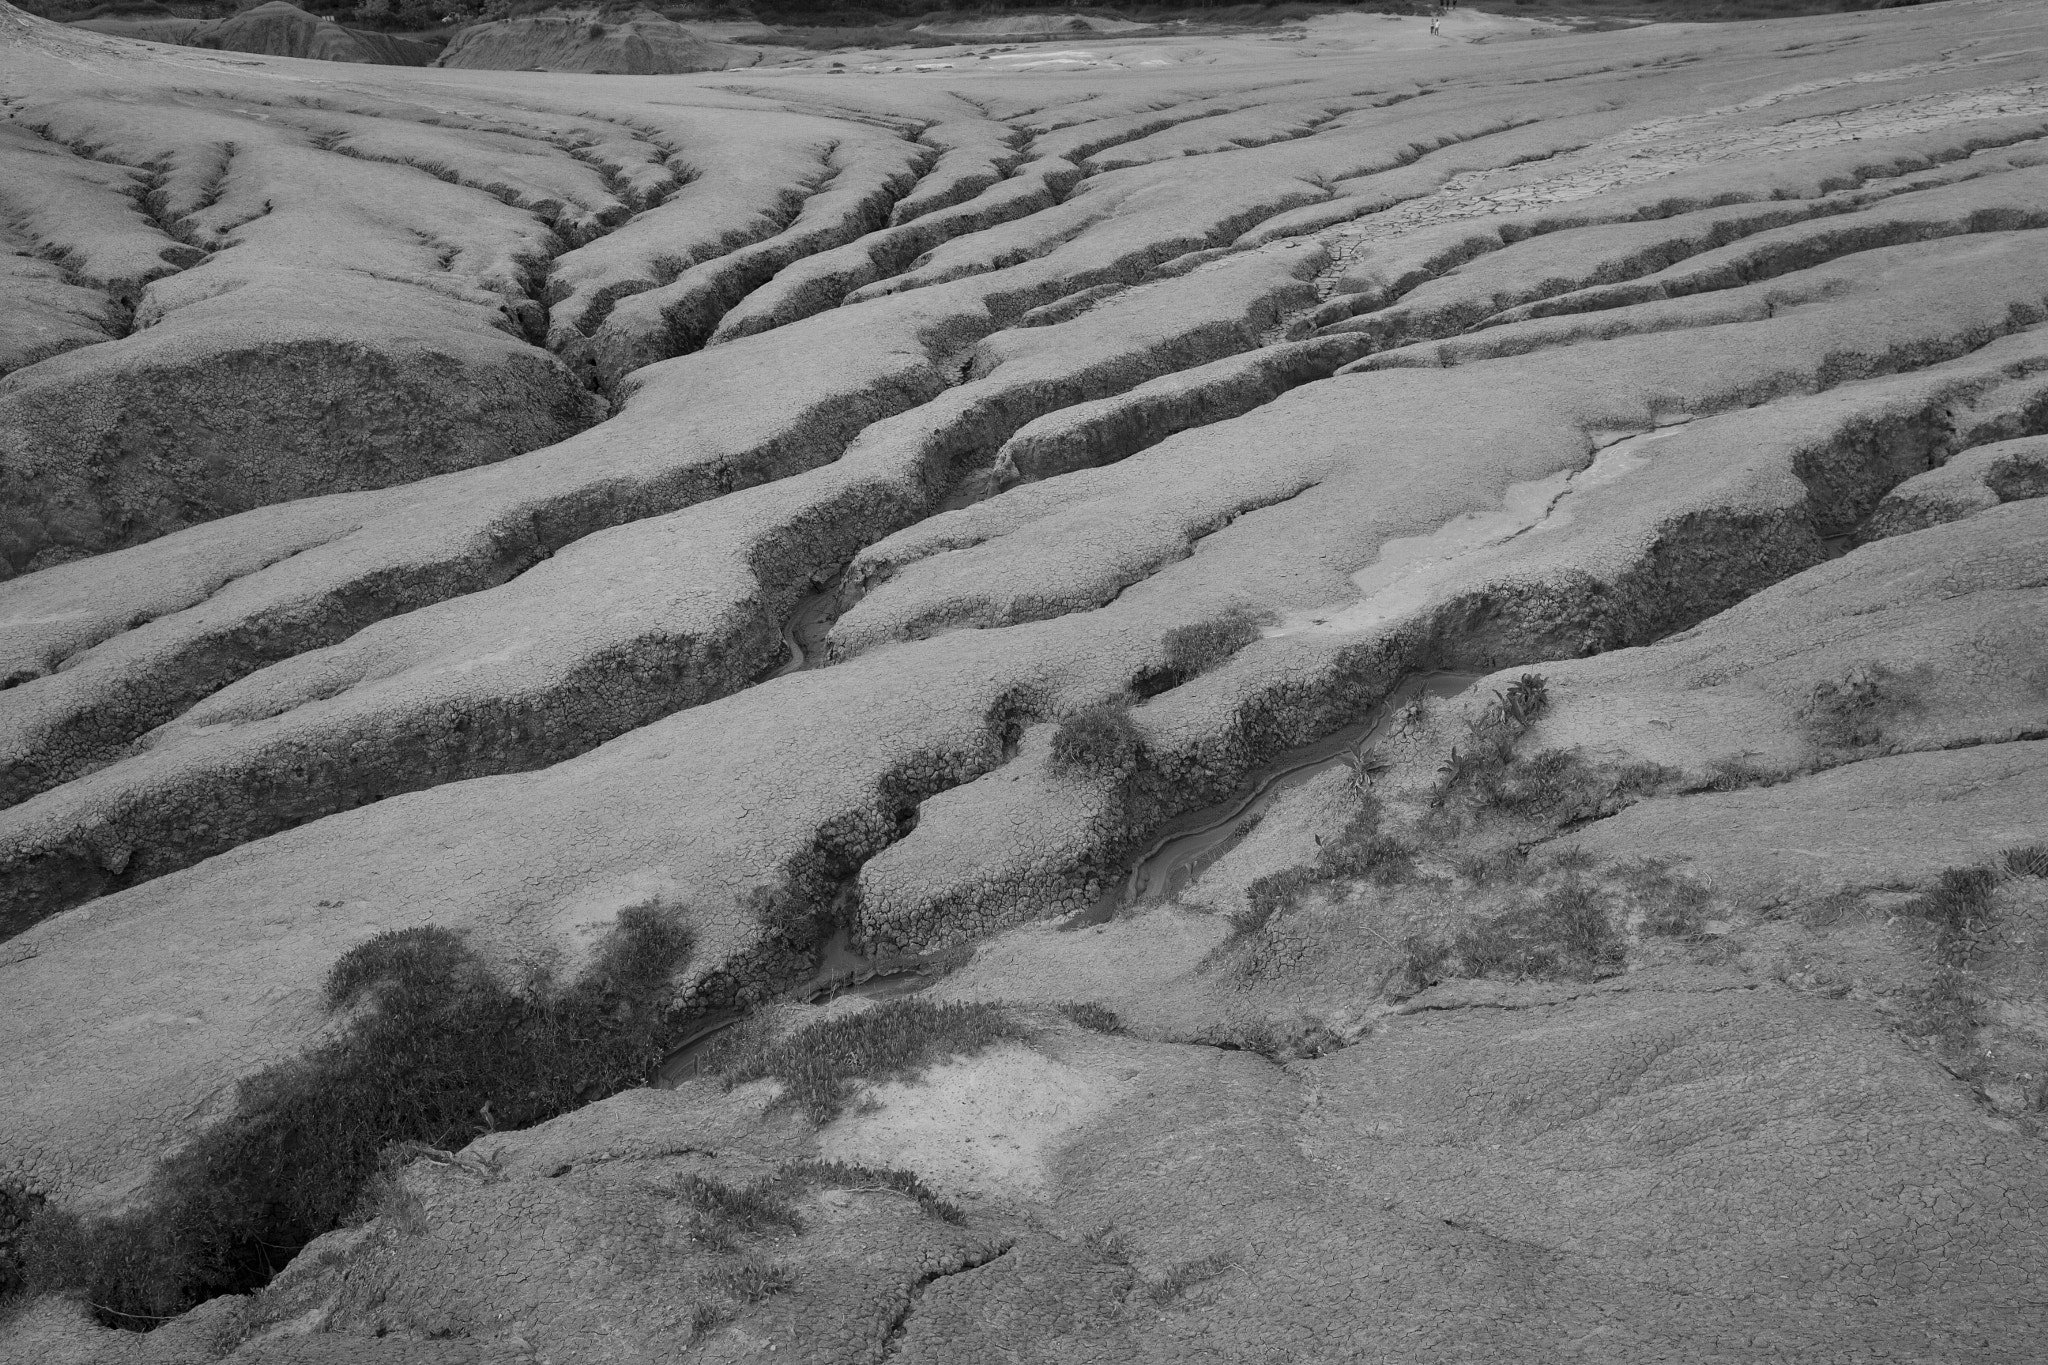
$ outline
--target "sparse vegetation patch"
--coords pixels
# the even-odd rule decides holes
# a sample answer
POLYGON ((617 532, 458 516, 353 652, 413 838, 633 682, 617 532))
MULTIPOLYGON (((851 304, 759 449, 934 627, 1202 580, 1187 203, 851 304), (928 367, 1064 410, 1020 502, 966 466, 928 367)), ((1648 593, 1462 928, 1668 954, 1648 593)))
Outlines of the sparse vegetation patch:
POLYGON ((912 1198, 926 1215, 954 1225, 965 1224, 965 1214, 959 1207, 941 1197, 912 1172, 894 1168, 880 1168, 837 1161, 804 1160, 785 1164, 773 1179, 774 1189, 791 1191, 801 1188, 834 1189, 852 1191, 884 1189, 912 1198))
POLYGON ((1098 703, 1061 719, 1052 743, 1051 764, 1054 772, 1063 775, 1122 775, 1135 766, 1142 748, 1142 738, 1126 707, 1116 703, 1098 703))
POLYGON ((1178 682, 1185 682, 1226 662, 1243 648, 1259 639, 1261 632, 1258 619, 1251 611, 1236 607, 1213 620, 1168 630, 1163 641, 1166 667, 1178 682))
POLYGON ((999 1041, 1029 1036, 1003 1006, 984 1003, 935 1002, 915 998, 890 1001, 854 1014, 818 1021, 779 1041, 758 1042, 745 1051, 721 1055, 711 1063, 730 1085, 772 1076, 786 1086, 776 1104, 797 1106, 813 1123, 823 1124, 840 1115, 851 1096, 851 1081, 899 1079, 944 1058, 974 1054, 999 1041))
POLYGON ((1495 695, 1495 703, 1468 724, 1466 736, 1451 748, 1431 793, 1430 807, 1445 814, 1438 822, 1455 826, 1459 807, 1478 815, 1497 814, 1559 827, 1605 817, 1677 781, 1682 774, 1660 763, 1636 762, 1618 766, 1590 764, 1577 749, 1545 749, 1529 756, 1516 755, 1516 745, 1526 730, 1548 707, 1547 687, 1541 675, 1531 673, 1495 695))
POLYGON ((1224 1252, 1211 1254, 1175 1263, 1161 1276, 1147 1283, 1144 1289, 1145 1296, 1155 1304, 1163 1306, 1171 1303, 1196 1285, 1219 1278, 1233 1268, 1234 1260, 1224 1252))
POLYGON ((1934 887, 1919 903, 1920 913, 1935 926, 1935 967, 1928 995, 1928 1025, 1952 1052, 1965 1051, 1982 1018, 1972 967, 1979 944, 1994 922, 1992 898, 1997 876, 1987 867, 1945 869, 1934 887))
POLYGON ((1840 678, 1816 683, 1799 715, 1816 747, 1826 754, 1847 754, 1881 745, 1887 740, 1887 727, 1915 706, 1915 691, 1904 677, 1880 661, 1855 666, 1840 678))

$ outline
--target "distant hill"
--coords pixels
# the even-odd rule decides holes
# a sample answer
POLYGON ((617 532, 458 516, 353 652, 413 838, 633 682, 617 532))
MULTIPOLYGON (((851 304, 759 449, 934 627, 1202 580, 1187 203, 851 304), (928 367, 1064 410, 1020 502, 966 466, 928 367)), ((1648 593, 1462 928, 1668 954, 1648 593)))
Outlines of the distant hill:
POLYGON ((283 0, 272 0, 227 18, 210 21, 178 17, 150 0, 131 1, 119 11, 77 21, 76 26, 114 35, 194 47, 343 62, 416 66, 429 65, 437 55, 439 45, 422 40, 356 29, 311 14, 283 0))
POLYGON ((665 74, 724 69, 730 66, 752 64, 753 51, 713 41, 658 14, 642 10, 621 22, 599 20, 589 16, 543 15, 479 24, 460 31, 434 65, 446 67, 509 70, 538 70, 623 74, 665 74))

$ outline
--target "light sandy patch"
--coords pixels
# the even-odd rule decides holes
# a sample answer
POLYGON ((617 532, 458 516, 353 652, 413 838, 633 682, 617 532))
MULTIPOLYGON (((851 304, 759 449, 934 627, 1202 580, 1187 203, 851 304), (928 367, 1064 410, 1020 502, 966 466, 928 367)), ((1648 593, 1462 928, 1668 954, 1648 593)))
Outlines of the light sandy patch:
POLYGON ((929 994, 947 999, 1053 1003, 1071 1000, 1107 1004, 1138 1029, 1177 1016, 1197 964, 1229 933, 1227 923, 1214 916, 1164 905, 1086 928, 1066 930, 1044 923, 1027 924, 999 935, 982 946, 968 964, 933 987, 929 994))
POLYGON ((820 1154, 824 1159, 912 1170, 937 1189, 968 1197, 1034 1201, 1047 1195, 1047 1161, 1076 1131, 1119 1099, 1119 1084, 1112 1078, 1059 1062, 1020 1044, 1008 1044, 976 1056, 933 1067, 918 1081, 885 1083, 870 1090, 867 1099, 876 1107, 835 1121, 820 1133, 820 1154))

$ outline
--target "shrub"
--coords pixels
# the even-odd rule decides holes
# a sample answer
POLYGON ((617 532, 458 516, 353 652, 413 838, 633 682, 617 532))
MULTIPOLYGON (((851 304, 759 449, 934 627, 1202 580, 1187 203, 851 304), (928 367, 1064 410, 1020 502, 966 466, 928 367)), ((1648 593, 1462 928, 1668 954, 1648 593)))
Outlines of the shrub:
POLYGON ((1233 608, 1215 620, 1168 630, 1163 641, 1166 667, 1177 681, 1184 682, 1224 663, 1242 649, 1260 638, 1261 632, 1257 616, 1243 608, 1233 608))
POLYGON ((976 1053, 998 1041, 1028 1036, 1002 1006, 985 1003, 939 1003, 911 998, 889 1001, 861 1012, 811 1023, 786 1039, 759 1044, 745 1053, 718 1057, 717 1065, 728 1086, 759 1078, 779 1078, 786 1088, 776 1104, 797 1106, 813 1123, 823 1124, 838 1116, 850 1098, 849 1080, 902 1078, 941 1058, 976 1053))
POLYGON ((1934 890, 1926 895, 1921 902, 1922 913, 1947 934, 1960 935, 1972 934, 1989 924, 1995 876, 1988 868, 1950 868, 1941 873, 1934 890))
POLYGON ((1345 826, 1319 850, 1315 871, 1320 879, 1369 878, 1379 885, 1392 885, 1413 876, 1416 850, 1412 845, 1379 830, 1381 807, 1369 794, 1361 794, 1359 809, 1348 819, 1345 826))
POLYGON ((2037 844, 2007 850, 2002 856, 2002 862, 2011 875, 2048 878, 2048 845, 2037 844))
POLYGON ((1878 745, 1884 740, 1887 725, 1912 705, 1912 693, 1901 676, 1879 661, 1852 667, 1842 678, 1816 683, 1799 714, 1815 744, 1823 750, 1846 751, 1878 745))
POLYGON ((1460 744, 1454 744, 1440 771, 1430 804, 1441 807, 1457 790, 1482 781, 1502 771, 1512 761, 1514 746, 1526 727, 1548 707, 1547 683, 1540 674, 1525 674, 1505 690, 1496 690, 1494 704, 1482 715, 1468 722, 1466 735, 1460 744))
POLYGON ((1502 719, 1519 729, 1524 728, 1546 710, 1548 705, 1547 680, 1540 674, 1528 673, 1521 676, 1504 691, 1495 690, 1496 706, 1502 719))
POLYGON ((1232 938, 1247 937, 1262 930, 1274 915, 1291 904, 1304 892, 1322 881, 1314 867, 1294 867, 1256 878, 1246 886, 1247 910, 1231 913, 1232 938))
POLYGON ((1122 775, 1135 766, 1142 747, 1141 734, 1124 706, 1114 703, 1098 703, 1061 719, 1052 742, 1051 763, 1054 772, 1061 775, 1084 774, 1122 775))
POLYGON ((1098 1003, 1075 1001, 1058 1005, 1059 1012, 1072 1022, 1085 1029, 1104 1034, 1121 1034, 1124 1030, 1124 1025, 1119 1015, 1112 1009, 1098 1003))
POLYGON ((148 1325, 212 1296, 260 1287, 311 1239, 342 1224, 372 1186, 388 1145, 408 1142, 452 1150, 495 1128, 529 1126, 642 1080, 662 1054, 668 982, 690 955, 690 937, 671 913, 644 906, 623 911, 583 976, 559 990, 543 975, 514 990, 498 980, 452 931, 431 927, 384 933, 344 955, 329 974, 325 994, 331 1008, 359 1007, 343 1032, 301 1057, 270 1067, 240 1084, 235 1112, 158 1165, 141 1209, 106 1221, 38 1218, 31 1275, 40 1287, 82 1290, 108 1326, 148 1325))

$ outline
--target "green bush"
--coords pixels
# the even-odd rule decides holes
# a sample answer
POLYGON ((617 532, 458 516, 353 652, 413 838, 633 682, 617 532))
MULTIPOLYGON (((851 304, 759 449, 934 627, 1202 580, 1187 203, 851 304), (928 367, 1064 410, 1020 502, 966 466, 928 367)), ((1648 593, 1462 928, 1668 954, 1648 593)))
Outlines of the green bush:
POLYGON ((337 1036, 302 1056, 266 1069, 240 1084, 235 1112, 158 1165, 139 1211, 89 1223, 45 1214, 31 1227, 30 1279, 40 1288, 81 1291, 109 1326, 146 1326, 218 1294, 248 1291, 265 1283, 310 1240, 342 1224, 378 1174, 381 1154, 396 1142, 453 1150, 494 1129, 527 1127, 642 1081, 663 1053, 669 982, 691 954, 691 937, 672 913, 644 905, 623 911, 583 975, 561 989, 541 975, 514 989, 496 978, 454 932, 434 926, 384 933, 343 955, 327 977, 326 1001, 357 1013, 337 1036))
POLYGON ((1061 719, 1052 742, 1051 765, 1054 772, 1062 775, 1081 774, 1121 775, 1133 769, 1143 746, 1141 735, 1125 707, 1115 703, 1098 703, 1061 719))
POLYGON ((720 1055, 713 1064, 729 1086, 760 1078, 779 1078, 786 1088, 776 1104, 797 1106, 813 1123, 827 1123, 841 1112, 851 1095, 850 1080, 903 1078, 942 1058, 976 1053, 998 1041, 1028 1036, 1002 1006, 984 1003, 937 1003, 913 997, 889 1001, 858 1013, 818 1021, 779 1041, 757 1041, 747 1051, 720 1055))

